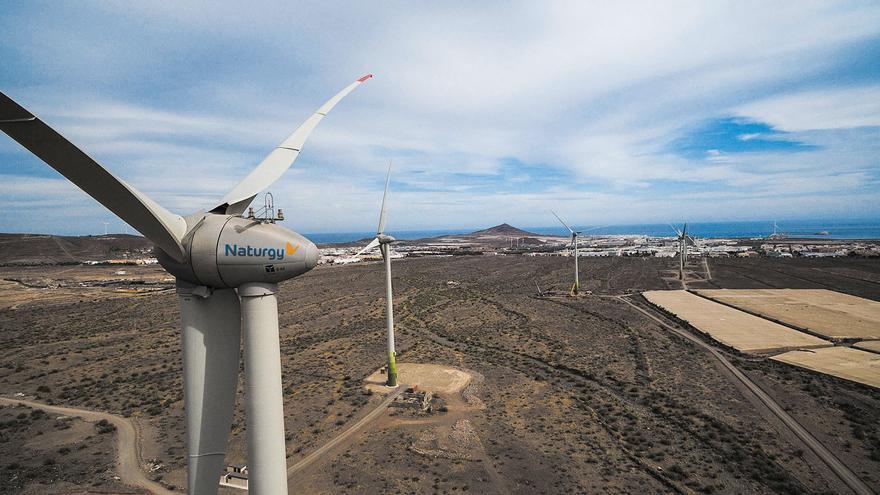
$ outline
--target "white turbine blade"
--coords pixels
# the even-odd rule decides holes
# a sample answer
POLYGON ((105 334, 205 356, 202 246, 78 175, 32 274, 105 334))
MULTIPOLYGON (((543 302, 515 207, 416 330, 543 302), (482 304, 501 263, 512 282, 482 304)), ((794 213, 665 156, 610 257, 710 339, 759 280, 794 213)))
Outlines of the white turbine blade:
POLYGON ((239 297, 233 289, 216 290, 206 298, 180 292, 182 335, 184 396, 188 458, 188 494, 217 494, 218 476, 224 466, 224 455, 233 417, 238 382, 241 317, 239 297))
POLYGON ((669 225, 670 227, 675 233, 678 237, 681 237, 682 233, 681 231, 680 231, 670 223, 669 225))
POLYGON ((374 238, 368 245, 363 248, 352 257, 357 257, 364 253, 373 249, 380 244, 380 242, 378 238, 374 238))
POLYGON ((574 231, 558 216, 555 212, 551 210, 551 212, 559 221, 561 223, 572 233, 574 233, 574 231))
POLYGON ((378 226, 377 231, 377 235, 383 234, 386 222, 386 204, 389 186, 391 169, 392 164, 393 163, 389 162, 388 170, 386 175, 385 188, 383 196, 380 213, 380 217, 378 226))
POLYGON ((373 75, 367 74, 346 87, 330 99, 308 118, 286 139, 278 146, 248 175, 231 190, 211 211, 219 213, 240 214, 244 211, 256 195, 270 186, 291 166, 298 156, 306 140, 322 119, 336 104, 357 87, 373 75))
POLYGON ((127 223, 140 232, 178 262, 184 260, 184 250, 180 242, 186 230, 186 224, 183 218, 168 211, 108 171, 68 140, 3 93, 0 93, 0 129, 127 223))

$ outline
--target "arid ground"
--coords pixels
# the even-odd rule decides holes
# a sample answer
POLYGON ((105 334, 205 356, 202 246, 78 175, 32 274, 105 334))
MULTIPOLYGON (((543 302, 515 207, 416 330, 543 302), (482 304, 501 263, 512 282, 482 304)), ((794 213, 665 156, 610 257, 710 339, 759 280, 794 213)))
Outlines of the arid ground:
MULTIPOLYGON (((848 493, 847 486, 701 346, 678 336, 626 302, 653 312, 637 291, 682 288, 673 276, 678 260, 650 258, 582 259, 581 284, 593 293, 577 298, 537 296, 537 288, 566 290, 572 278, 570 257, 462 256, 401 260, 393 265, 399 362, 437 364, 465 371, 473 378, 462 392, 440 395, 432 416, 391 409, 290 478, 291 491, 319 493, 565 493, 570 492, 641 493, 848 493)), ((54 288, 10 287, 6 290, 42 291, 52 303, 30 296, 0 306, 0 396, 23 393, 34 400, 111 412, 134 418, 144 435, 142 458, 149 461, 153 478, 179 491, 185 488, 185 459, 177 302, 173 289, 139 294, 109 290, 52 296, 54 288)), ((288 454, 290 465, 328 442, 382 402, 383 397, 364 388, 364 380, 385 362, 383 271, 379 264, 319 268, 282 286, 280 309, 288 454)), ((880 390, 718 346, 719 350, 875 491, 880 491, 880 390)), ((689 288, 825 288, 880 301, 880 263, 875 259, 760 259, 708 260, 711 279, 700 260, 692 260, 689 288)), ((44 466, 45 448, 32 437, 53 434, 54 424, 26 410, 4 409, 0 426, 0 459, 4 493, 39 492, 42 483, 57 487, 62 475, 44 466)), ((88 452, 101 450, 89 460, 104 473, 114 465, 112 444, 78 425, 88 452)), ((229 464, 247 463, 242 395, 226 456, 229 464)), ((111 476, 89 474, 63 477, 64 489, 114 482, 111 476)), ((77 267, 56 277, 96 279, 98 268, 77 267)), ((684 327, 655 313, 672 327, 684 327)))

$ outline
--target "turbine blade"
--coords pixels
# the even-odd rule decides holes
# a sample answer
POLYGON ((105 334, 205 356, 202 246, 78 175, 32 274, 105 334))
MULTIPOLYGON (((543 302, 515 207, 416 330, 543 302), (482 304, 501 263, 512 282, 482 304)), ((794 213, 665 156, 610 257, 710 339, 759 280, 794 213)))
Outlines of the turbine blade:
POLYGON ((216 495, 218 488, 218 475, 223 468, 224 454, 233 417, 238 378, 241 324, 240 300, 234 289, 216 290, 207 299, 179 291, 181 313, 184 381, 184 400, 186 415, 186 429, 188 456, 188 493, 216 495))
POLYGON ((392 162, 390 160, 386 176, 385 187, 381 206, 379 223, 377 230, 377 235, 383 234, 386 222, 386 203, 388 192, 392 162))
POLYGON ((676 236, 680 238, 682 234, 683 233, 670 223, 669 224, 670 228, 675 232, 676 236))
POLYGON ((168 211, 134 188, 112 174, 76 146, 20 105, 4 94, 0 92, 0 129, 135 229, 140 232, 177 261, 183 261, 185 253, 180 241, 186 231, 186 224, 183 218, 168 211))
POLYGON ((237 215, 244 211, 256 195, 270 186, 290 167, 297 158, 306 140, 326 114, 341 100, 361 84, 373 76, 369 74, 360 78, 343 89, 327 101, 314 113, 308 118, 286 139, 280 144, 253 170, 226 195, 211 211, 215 213, 223 213, 237 215))
POLYGON ((687 223, 684 223, 683 229, 682 230, 682 234, 680 235, 684 236, 687 235, 687 223))
POLYGON ((353 257, 357 257, 364 253, 373 249, 380 244, 379 240, 378 238, 374 238, 369 244, 356 253, 353 257))
POLYGON ((558 216, 555 212, 551 210, 551 212, 559 221, 561 223, 572 233, 574 233, 574 231, 558 216))

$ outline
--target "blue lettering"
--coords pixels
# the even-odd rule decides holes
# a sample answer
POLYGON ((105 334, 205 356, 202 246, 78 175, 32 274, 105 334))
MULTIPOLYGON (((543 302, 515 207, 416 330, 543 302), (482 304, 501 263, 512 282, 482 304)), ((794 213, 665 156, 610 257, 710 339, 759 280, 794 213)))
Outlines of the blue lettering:
POLYGON ((236 244, 225 244, 224 253, 227 256, 258 257, 267 257, 271 260, 283 260, 286 253, 285 248, 263 248, 253 247, 249 245, 240 247, 236 244))

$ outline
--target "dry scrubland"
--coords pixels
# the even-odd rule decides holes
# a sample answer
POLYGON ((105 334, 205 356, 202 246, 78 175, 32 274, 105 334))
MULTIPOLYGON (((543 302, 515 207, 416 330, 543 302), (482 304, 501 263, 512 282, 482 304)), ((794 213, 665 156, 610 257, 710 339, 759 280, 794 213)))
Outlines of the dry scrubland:
POLYGON ((51 485, 51 491, 56 493, 73 492, 85 488, 111 491, 115 493, 136 493, 115 480, 113 454, 115 447, 113 435, 115 428, 107 422, 97 424, 70 417, 48 414, 41 410, 18 406, 0 406, 0 458, 4 464, 2 474, 3 485, 0 492, 26 495, 41 495, 49 491, 47 486, 29 483, 33 480, 41 480, 51 485))
MULTIPOLYGON (((394 264, 399 361, 446 364, 473 371, 482 378, 473 392, 486 407, 446 413, 484 454, 480 458, 422 455, 411 449, 432 426, 416 421, 382 421, 358 434, 356 441, 291 478, 291 486, 336 493, 416 492, 421 493, 683 492, 693 490, 706 493, 845 492, 846 488, 768 413, 745 396, 728 374, 700 348, 673 335, 613 296, 628 291, 674 288, 659 275, 674 268, 674 260, 613 258, 582 260, 582 281, 596 295, 575 299, 535 298, 535 285, 566 287, 570 277, 570 258, 484 257, 408 259, 394 264)), ((182 400, 176 295, 165 293, 137 297, 30 304, 0 310, 0 393, 24 392, 44 400, 136 416, 149 435, 145 454, 163 466, 154 475, 179 488, 185 485, 182 400)), ((381 265, 320 268, 283 286, 280 308, 288 449, 291 463, 336 435, 382 399, 364 389, 361 381, 383 363, 385 340, 381 265)), ((880 490, 880 394, 874 389, 754 356, 734 354, 730 358, 876 490, 880 490)), ((694 285, 706 288, 800 287, 833 289, 880 300, 876 260, 762 260, 711 260, 712 280, 694 285)), ((227 461, 245 461, 244 405, 239 402, 227 461)), ((40 456, 24 435, 5 443, 33 460, 40 456)), ((2 474, 25 472, 13 458, 2 456, 2 474)), ((94 462, 112 465, 109 447, 94 462)))

